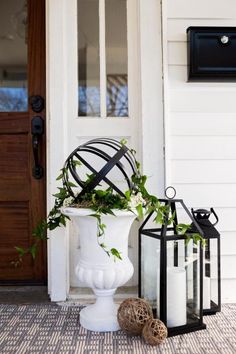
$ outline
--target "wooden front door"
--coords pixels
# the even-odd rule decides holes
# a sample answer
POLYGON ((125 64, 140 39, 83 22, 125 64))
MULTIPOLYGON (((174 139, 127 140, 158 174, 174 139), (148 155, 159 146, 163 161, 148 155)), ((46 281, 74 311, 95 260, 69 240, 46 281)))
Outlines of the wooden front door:
POLYGON ((45 189, 45 178, 46 174, 45 167, 45 106, 39 104, 45 100, 45 0, 9 0, 0 2, 0 284, 28 283, 35 284, 46 283, 46 254, 44 245, 40 247, 34 263, 30 255, 26 256, 21 267, 16 268, 11 262, 18 256, 14 246, 28 248, 32 242, 32 230, 45 215, 46 204, 45 189), (40 120, 44 121, 43 134, 40 130, 40 120), (33 119, 36 127, 31 127, 33 119), (31 96, 41 96, 43 100, 38 97, 31 96))

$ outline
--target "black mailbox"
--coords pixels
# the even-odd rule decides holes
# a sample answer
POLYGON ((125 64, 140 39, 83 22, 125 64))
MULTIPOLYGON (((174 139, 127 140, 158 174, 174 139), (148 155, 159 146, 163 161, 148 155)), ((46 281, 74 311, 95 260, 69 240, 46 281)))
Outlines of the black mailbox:
POLYGON ((188 77, 189 81, 236 81, 236 27, 190 27, 187 29, 188 47, 188 77))

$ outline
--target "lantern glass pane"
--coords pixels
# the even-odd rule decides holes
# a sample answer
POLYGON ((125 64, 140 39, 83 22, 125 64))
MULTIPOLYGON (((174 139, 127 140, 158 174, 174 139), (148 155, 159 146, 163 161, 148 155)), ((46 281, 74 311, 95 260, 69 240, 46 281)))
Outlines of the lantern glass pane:
POLYGON ((142 234, 141 243, 142 250, 141 267, 141 297, 146 299, 150 304, 155 312, 159 306, 159 288, 160 280, 159 282, 160 276, 160 241, 152 237, 148 237, 142 234))
POLYGON ((215 239, 210 239, 206 240, 206 246, 204 250, 204 256, 203 279, 203 310, 212 309, 216 308, 219 304, 218 293, 218 258, 217 247, 218 239, 214 238, 215 239))
POLYGON ((200 320, 200 247, 200 243, 196 244, 191 240, 186 247, 185 252, 185 266, 187 277, 187 318, 188 324, 195 323, 200 320))

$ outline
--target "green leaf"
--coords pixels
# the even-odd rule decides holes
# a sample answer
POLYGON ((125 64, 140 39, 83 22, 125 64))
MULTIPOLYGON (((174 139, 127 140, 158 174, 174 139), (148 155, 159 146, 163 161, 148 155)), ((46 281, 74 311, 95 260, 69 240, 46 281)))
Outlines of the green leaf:
POLYGON ((60 224, 64 226, 66 226, 66 220, 65 215, 61 214, 60 220, 60 224))
POLYGON ((94 217, 98 220, 101 220, 101 216, 97 214, 90 214, 88 215, 94 217))
POLYGON ((142 204, 138 204, 140 205, 136 206, 136 208, 138 215, 138 217, 141 221, 143 218, 143 209, 142 204))
POLYGON ((61 180, 63 178, 64 174, 62 173, 55 179, 57 180, 61 180))
POLYGON ((96 204, 96 195, 94 192, 92 195, 92 203, 95 204, 96 204))
POLYGON ((46 230, 47 232, 47 224, 46 220, 44 220, 40 222, 35 228, 32 233, 33 237, 34 237, 38 239, 44 240, 47 239, 46 230))
POLYGON ((30 253, 33 259, 34 260, 35 260, 37 251, 37 244, 33 244, 29 249, 29 253, 30 253))
POLYGON ((186 247, 189 243, 191 239, 192 238, 188 235, 186 235, 185 243, 186 247))
POLYGON ((187 233, 185 234, 186 238, 185 242, 186 246, 192 238, 194 244, 197 245, 199 241, 200 242, 201 242, 202 247, 205 246, 206 242, 206 240, 198 233, 187 233))
POLYGON ((27 253, 27 249, 22 248, 17 246, 13 247, 15 248, 21 257, 25 255, 27 253))
POLYGON ((123 138, 120 142, 122 145, 126 145, 127 144, 127 140, 123 138))
POLYGON ((83 164, 78 160, 73 160, 72 163, 73 166, 80 166, 83 164))
POLYGON ((136 160, 135 161, 136 167, 139 171, 140 167, 140 163, 136 160))
POLYGON ((176 229, 178 234, 182 235, 186 235, 185 234, 189 228, 192 226, 188 224, 181 224, 183 223, 176 225, 176 229))
POLYGON ((168 225, 172 225, 170 224, 174 223, 176 212, 175 214, 175 210, 172 215, 169 219, 168 221, 168 225))
POLYGON ((70 187, 76 187, 78 186, 73 183, 69 181, 68 180, 67 185, 70 187))
POLYGON ((194 244, 197 244, 198 242, 202 242, 203 247, 206 243, 206 240, 198 233, 192 233, 194 234, 190 234, 193 239, 194 244))
POLYGON ((111 253, 114 257, 119 259, 122 260, 121 254, 120 253, 117 249, 113 248, 111 248, 110 251, 111 253))
POLYGON ((163 215, 161 211, 159 210, 158 210, 155 218, 154 219, 155 222, 161 224, 163 224, 163 215))
POLYGON ((104 248, 104 249, 108 247, 103 243, 98 244, 103 248, 104 248))

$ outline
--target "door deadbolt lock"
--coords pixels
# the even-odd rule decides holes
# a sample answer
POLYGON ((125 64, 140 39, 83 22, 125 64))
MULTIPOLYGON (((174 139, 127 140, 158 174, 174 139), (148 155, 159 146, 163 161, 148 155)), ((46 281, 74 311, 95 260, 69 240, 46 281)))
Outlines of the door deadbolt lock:
POLYGON ((43 111, 45 105, 44 104, 44 98, 42 96, 38 95, 34 95, 29 97, 29 103, 33 112, 39 113, 43 111))

